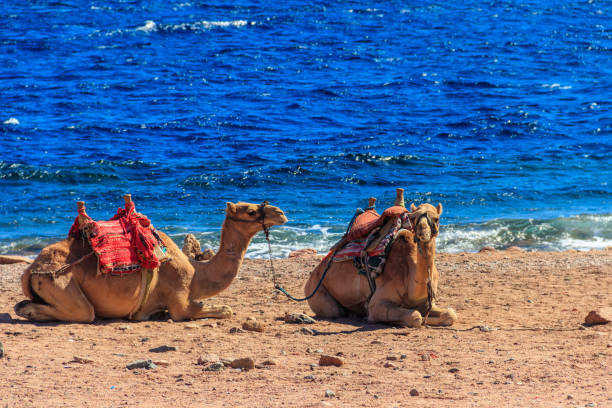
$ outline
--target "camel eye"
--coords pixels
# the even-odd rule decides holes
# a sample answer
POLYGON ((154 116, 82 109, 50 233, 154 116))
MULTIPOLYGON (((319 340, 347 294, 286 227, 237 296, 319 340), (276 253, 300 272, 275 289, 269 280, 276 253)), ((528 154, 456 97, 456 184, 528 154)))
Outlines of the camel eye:
POLYGON ((250 216, 254 216, 256 213, 256 211, 252 210, 250 210, 246 213, 250 216))

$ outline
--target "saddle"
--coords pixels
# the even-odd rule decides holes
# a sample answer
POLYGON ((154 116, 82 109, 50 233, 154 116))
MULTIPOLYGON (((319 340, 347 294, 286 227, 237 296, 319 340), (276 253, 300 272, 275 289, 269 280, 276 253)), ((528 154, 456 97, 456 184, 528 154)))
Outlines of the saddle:
POLYGON ((167 258, 165 246, 148 218, 142 214, 135 211, 135 207, 130 195, 125 195, 125 208, 119 208, 116 215, 107 221, 95 221, 86 214, 84 202, 78 202, 78 215, 69 232, 69 237, 76 238, 82 238, 87 241, 98 259, 98 275, 109 273, 113 275, 120 275, 135 272, 145 268, 153 269, 158 267, 163 259, 167 258))

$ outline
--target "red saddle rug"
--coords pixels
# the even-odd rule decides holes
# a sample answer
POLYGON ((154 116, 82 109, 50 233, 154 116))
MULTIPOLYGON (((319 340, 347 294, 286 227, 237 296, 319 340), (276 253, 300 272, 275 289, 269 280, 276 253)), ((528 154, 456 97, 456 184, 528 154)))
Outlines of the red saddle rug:
POLYGON ((80 230, 78 216, 69 233, 70 237, 80 237, 82 232, 89 242, 99 261, 98 273, 124 274, 134 272, 144 268, 155 268, 159 266, 161 258, 165 257, 165 248, 162 241, 147 217, 136 212, 133 202, 127 209, 119 209, 116 215, 108 221, 94 221, 83 212, 80 213, 89 219, 84 228, 80 230))

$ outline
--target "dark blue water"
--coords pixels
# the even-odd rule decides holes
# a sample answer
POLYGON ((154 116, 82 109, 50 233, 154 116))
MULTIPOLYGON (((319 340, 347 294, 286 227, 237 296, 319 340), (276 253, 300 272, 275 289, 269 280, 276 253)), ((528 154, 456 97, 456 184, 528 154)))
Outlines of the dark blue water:
MULTIPOLYGON (((339 237, 356 208, 365 206, 369 196, 377 196, 379 210, 392 204, 396 187, 403 187, 408 202, 444 204, 440 249, 449 251, 476 250, 485 244, 501 248, 515 244, 528 249, 600 248, 612 243, 612 2, 496 1, 432 5, 427 2, 391 2, 131 1, 66 1, 13 1, 0 4, 0 181, 0 253, 35 253, 45 244, 65 235, 76 214, 76 200, 85 200, 91 217, 109 219, 127 191, 132 194, 138 209, 179 242, 186 232, 195 232, 205 245, 216 247, 226 201, 269 201, 285 210, 291 222, 273 232, 275 256, 306 246, 324 251, 339 237)), ((257 237, 248 256, 264 255, 263 237, 257 237)))

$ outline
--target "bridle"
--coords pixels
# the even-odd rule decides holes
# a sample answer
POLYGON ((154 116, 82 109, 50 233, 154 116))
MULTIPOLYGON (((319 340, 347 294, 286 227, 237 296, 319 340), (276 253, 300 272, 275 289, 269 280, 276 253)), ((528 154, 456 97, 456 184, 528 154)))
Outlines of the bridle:
POLYGON ((244 219, 238 218, 228 214, 227 213, 226 218, 236 222, 251 223, 261 223, 267 238, 269 229, 265 224, 265 216, 266 206, 270 205, 267 200, 263 202, 258 206, 258 217, 255 219, 244 219))
MULTIPOLYGON (((412 225, 414 233, 414 243, 420 244, 420 239, 418 238, 417 233, 417 227, 420 223, 422 218, 425 218, 431 230, 432 235, 431 236, 432 238, 436 236, 439 232, 439 228, 438 224, 433 222, 430 217, 427 211, 426 211, 420 215, 412 225)), ((419 246, 419 252, 421 249, 420 245, 419 246)))

